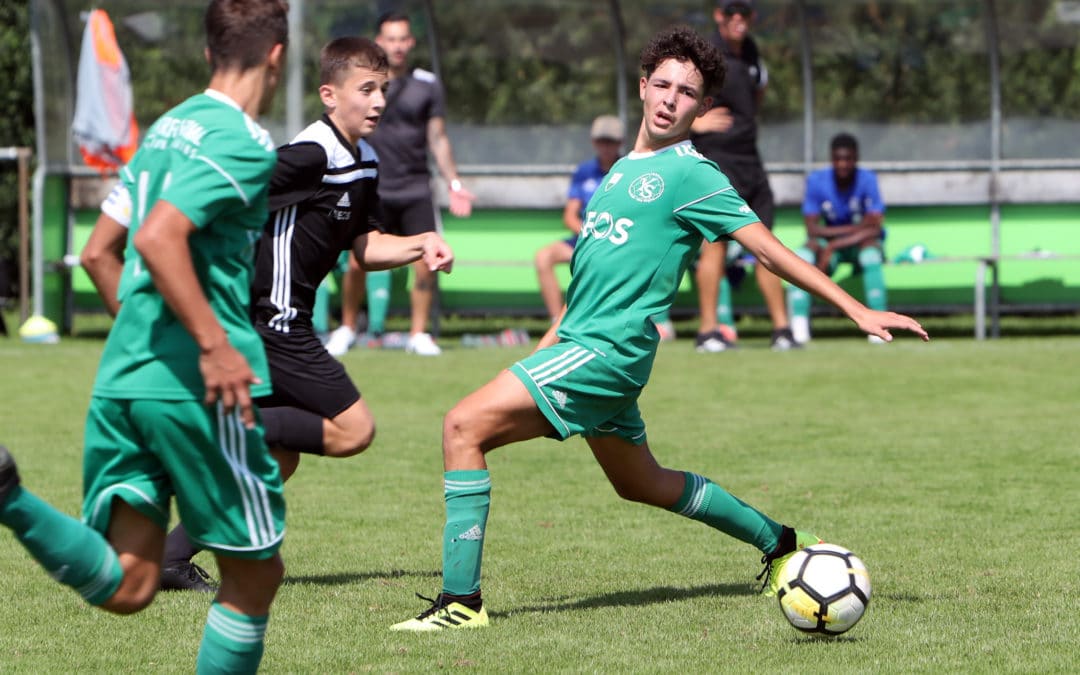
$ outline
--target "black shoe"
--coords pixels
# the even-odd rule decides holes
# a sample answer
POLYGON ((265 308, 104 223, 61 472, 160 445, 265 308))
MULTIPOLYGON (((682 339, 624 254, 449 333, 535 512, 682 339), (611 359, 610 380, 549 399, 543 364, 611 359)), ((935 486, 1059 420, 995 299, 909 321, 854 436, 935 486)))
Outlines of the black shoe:
POLYGON ((0 445, 0 504, 4 503, 7 499, 9 495, 20 482, 15 460, 6 447, 0 445))
POLYGON ((732 348, 732 346, 718 329, 707 333, 700 333, 696 336, 695 345, 696 351, 700 353, 716 353, 725 351, 732 348))
POLYGON ((164 590, 186 590, 198 592, 215 592, 217 588, 206 571, 198 565, 190 562, 186 562, 176 565, 162 568, 159 589, 164 590))
POLYGON ((796 341, 793 336, 790 328, 783 328, 785 329, 773 330, 770 348, 774 351, 786 351, 801 348, 802 344, 796 341))

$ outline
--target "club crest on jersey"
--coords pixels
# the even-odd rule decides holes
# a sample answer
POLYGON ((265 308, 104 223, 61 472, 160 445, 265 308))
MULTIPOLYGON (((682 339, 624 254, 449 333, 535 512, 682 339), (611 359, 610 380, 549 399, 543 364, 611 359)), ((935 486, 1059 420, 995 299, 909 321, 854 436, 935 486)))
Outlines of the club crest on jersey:
POLYGON ((629 196, 639 202, 648 203, 657 199, 662 195, 664 188, 664 182, 661 176, 656 173, 648 173, 640 176, 631 183, 628 189, 629 196))

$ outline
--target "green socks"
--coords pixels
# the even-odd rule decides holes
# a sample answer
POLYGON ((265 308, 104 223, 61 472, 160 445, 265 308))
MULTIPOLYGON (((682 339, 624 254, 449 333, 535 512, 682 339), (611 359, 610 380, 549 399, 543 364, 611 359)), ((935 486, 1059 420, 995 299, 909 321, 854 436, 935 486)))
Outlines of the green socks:
POLYGON ((669 510, 706 524, 742 541, 753 545, 764 553, 775 550, 783 527, 752 507, 743 502, 702 476, 688 472, 684 472, 686 482, 682 496, 669 510))
POLYGON ((20 486, 15 488, 0 508, 0 523, 10 528, 32 557, 37 560, 51 577, 75 590, 90 604, 99 606, 115 594, 123 578, 123 572, 115 552, 100 533, 72 517, 61 512, 20 486))
POLYGON ((877 248, 862 248, 859 253, 858 258, 863 280, 866 303, 869 308, 883 312, 887 307, 887 298, 882 265, 883 259, 881 250, 877 248))
POLYGON ((368 325, 367 332, 372 335, 379 335, 385 332, 385 323, 390 301, 390 292, 392 279, 390 270, 366 272, 366 282, 368 325))
POLYGON ((717 320, 720 325, 734 327, 734 320, 732 306, 732 290, 731 285, 726 276, 722 275, 719 285, 717 309, 717 320))
POLYGON ((215 602, 211 605, 197 659, 196 669, 197 675, 205 675, 223 673, 256 673, 264 651, 264 636, 268 620, 268 616, 249 616, 232 611, 215 602))
POLYGON ((490 504, 491 482, 488 470, 447 471, 444 476, 444 495, 446 503, 447 518, 443 537, 443 593, 459 596, 471 595, 479 590, 484 537, 490 504))

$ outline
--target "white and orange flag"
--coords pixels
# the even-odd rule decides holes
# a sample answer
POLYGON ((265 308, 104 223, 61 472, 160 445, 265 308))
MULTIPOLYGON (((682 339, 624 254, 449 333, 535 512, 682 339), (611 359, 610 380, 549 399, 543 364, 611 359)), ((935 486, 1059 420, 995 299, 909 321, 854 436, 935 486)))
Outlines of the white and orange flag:
POLYGON ((133 111, 133 96, 128 67, 116 39, 113 25, 105 10, 96 9, 89 13, 82 41, 77 79, 76 103, 72 128, 73 134, 86 164, 104 171, 118 168, 132 157, 138 147, 138 128, 133 111))

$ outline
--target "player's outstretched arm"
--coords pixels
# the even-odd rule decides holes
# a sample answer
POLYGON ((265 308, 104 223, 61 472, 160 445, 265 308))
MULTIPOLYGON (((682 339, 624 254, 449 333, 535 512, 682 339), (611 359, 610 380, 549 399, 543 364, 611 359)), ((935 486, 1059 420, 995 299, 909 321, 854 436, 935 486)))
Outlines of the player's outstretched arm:
POLYGON ((357 237, 354 243, 353 252, 361 267, 370 271, 389 269, 406 265, 422 259, 431 271, 451 272, 454 257, 450 246, 436 232, 404 237, 373 231, 357 237))
POLYGON ((163 299, 194 339, 200 350, 200 368, 206 389, 206 404, 210 405, 220 400, 226 410, 239 409, 246 427, 254 429, 255 421, 249 386, 260 382, 243 355, 230 345, 226 333, 210 306, 194 269, 188 239, 196 229, 194 224, 173 205, 165 201, 158 201, 134 235, 134 246, 163 299))
POLYGON ((782 278, 831 303, 845 313, 862 331, 879 337, 886 341, 892 341, 891 329, 909 330, 928 342, 929 336, 919 323, 911 317, 892 312, 882 312, 869 309, 846 292, 816 267, 804 261, 784 245, 761 223, 757 222, 736 230, 731 236, 753 254, 762 265, 782 278))

